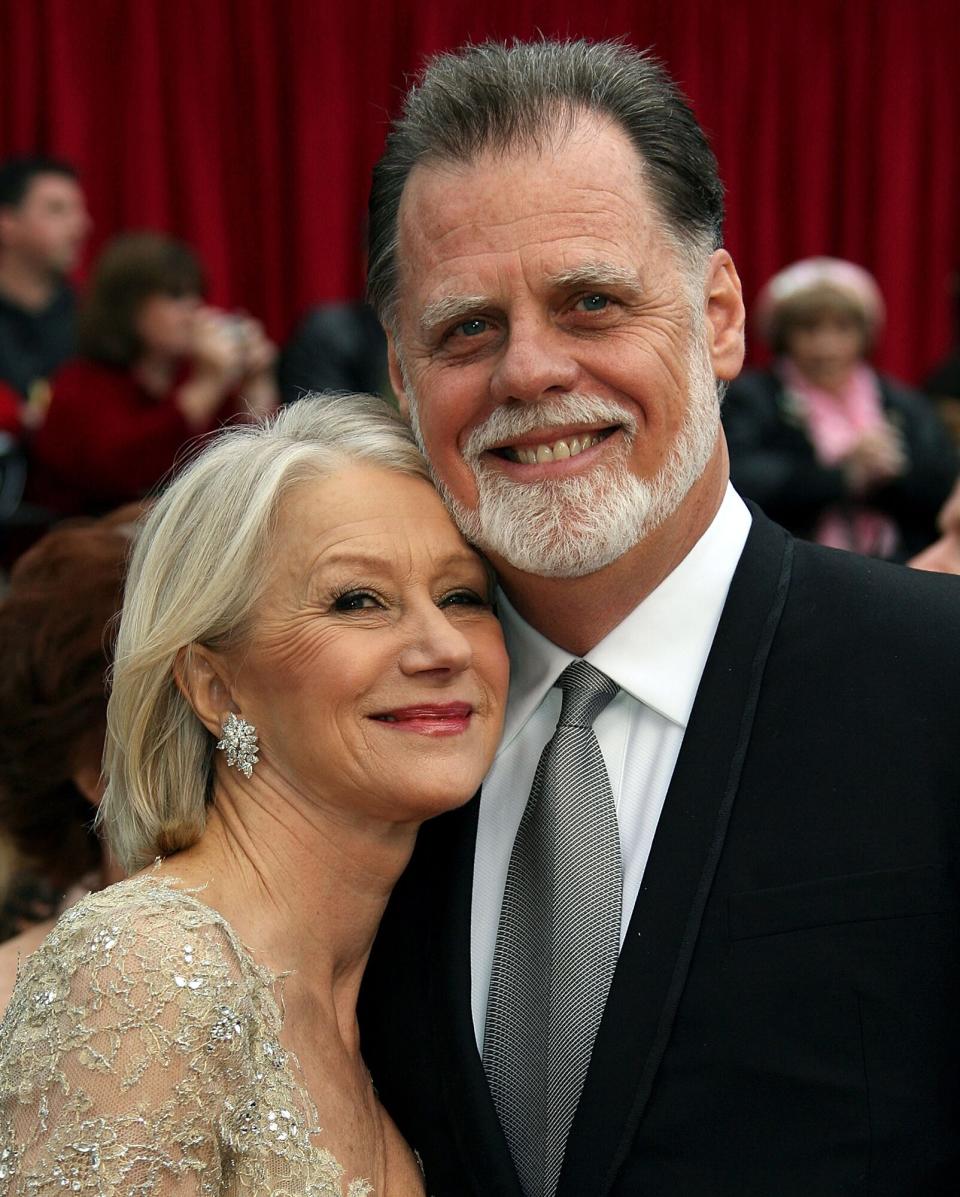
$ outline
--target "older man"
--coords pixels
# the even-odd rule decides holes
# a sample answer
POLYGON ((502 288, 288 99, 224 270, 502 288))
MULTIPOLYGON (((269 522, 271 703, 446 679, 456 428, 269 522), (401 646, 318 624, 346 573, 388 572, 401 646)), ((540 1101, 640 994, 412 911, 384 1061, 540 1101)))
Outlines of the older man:
POLYGON ((430 1193, 540 1196, 911 1194, 951 1191, 960 1157, 960 1063, 957 890, 960 666, 956 583, 795 542, 731 491, 717 394, 742 366, 744 313, 735 266, 721 245, 722 193, 711 151, 683 99, 655 61, 616 44, 481 45, 433 61, 392 133, 371 192, 370 293, 389 333, 393 378, 455 518, 497 567, 514 672, 503 745, 478 800, 425 829, 410 872, 394 897, 370 966, 365 1007, 365 1050, 384 1101, 424 1160, 430 1193))

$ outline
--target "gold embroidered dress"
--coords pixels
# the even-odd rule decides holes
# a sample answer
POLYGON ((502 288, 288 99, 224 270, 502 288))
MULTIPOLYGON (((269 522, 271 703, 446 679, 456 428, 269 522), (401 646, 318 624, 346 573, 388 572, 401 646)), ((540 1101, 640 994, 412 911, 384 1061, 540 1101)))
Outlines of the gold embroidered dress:
POLYGON ((280 1197, 365 1197, 373 1192, 364 1180, 345 1181, 342 1169, 323 1144, 317 1111, 305 1087, 296 1057, 280 1045, 282 1014, 277 995, 281 980, 258 965, 220 914, 171 881, 145 874, 91 895, 67 912, 24 967, 0 1031, 0 1193, 18 1197, 76 1194, 103 1197, 186 1197, 228 1194, 280 1197))

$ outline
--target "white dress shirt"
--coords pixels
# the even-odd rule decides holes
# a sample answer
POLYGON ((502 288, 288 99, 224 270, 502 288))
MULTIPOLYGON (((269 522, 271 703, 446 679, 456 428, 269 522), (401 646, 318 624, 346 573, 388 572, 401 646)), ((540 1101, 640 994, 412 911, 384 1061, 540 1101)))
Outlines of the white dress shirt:
MULTIPOLYGON (((750 528, 751 516, 730 485, 713 521, 678 567, 584 658, 619 685, 621 691, 597 718, 594 728, 608 771, 617 811, 623 867, 622 946, 692 707, 732 578, 750 528)), ((520 617, 502 593, 498 603, 512 669, 503 738, 491 771, 483 785, 478 824, 473 884, 471 938, 472 1011, 478 1045, 482 1054, 486 1005, 501 906, 511 851, 543 748, 556 728, 562 698, 554 683, 574 657, 541 635, 520 617)))

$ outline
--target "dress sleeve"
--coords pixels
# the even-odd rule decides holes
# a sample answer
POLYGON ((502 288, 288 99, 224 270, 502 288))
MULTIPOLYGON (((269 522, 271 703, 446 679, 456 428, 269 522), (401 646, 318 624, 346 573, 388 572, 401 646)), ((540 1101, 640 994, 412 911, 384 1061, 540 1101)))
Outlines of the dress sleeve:
POLYGON ((242 1015, 231 1006, 223 955, 217 944, 191 935, 180 926, 132 927, 104 920, 81 919, 73 928, 60 925, 28 963, 0 1031, 0 1189, 13 1195, 95 1194, 99 1197, 190 1197, 220 1192, 222 1115, 237 1090, 242 1015))

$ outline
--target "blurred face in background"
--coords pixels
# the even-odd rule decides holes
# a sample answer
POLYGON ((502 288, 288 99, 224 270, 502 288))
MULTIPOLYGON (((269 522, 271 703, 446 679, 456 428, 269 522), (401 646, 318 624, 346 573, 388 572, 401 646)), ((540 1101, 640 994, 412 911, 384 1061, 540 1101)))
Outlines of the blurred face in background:
POLYGON ((844 386, 863 357, 865 349, 865 333, 862 321, 852 312, 826 310, 790 328, 785 337, 787 353, 802 374, 813 384, 827 390, 837 390, 844 386))
POLYGON ((171 295, 166 293, 157 293, 147 297, 141 304, 135 323, 135 329, 146 353, 171 358, 188 357, 193 348, 197 318, 202 302, 198 294, 171 295))
POLYGON ((76 180, 66 175, 46 173, 34 176, 19 206, 0 211, 0 242, 5 250, 13 252, 36 267, 61 274, 69 272, 76 265, 92 226, 83 192, 76 180))

